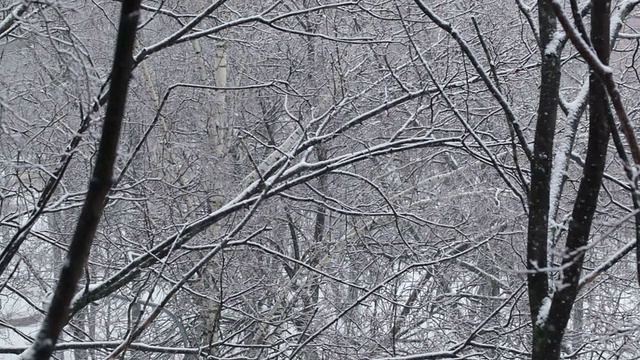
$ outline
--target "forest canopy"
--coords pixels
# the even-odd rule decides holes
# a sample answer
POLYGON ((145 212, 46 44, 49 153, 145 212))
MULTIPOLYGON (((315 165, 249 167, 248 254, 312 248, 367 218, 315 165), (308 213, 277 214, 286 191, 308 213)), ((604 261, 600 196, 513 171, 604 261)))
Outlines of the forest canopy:
POLYGON ((636 359, 640 353, 640 266, 637 243, 640 236, 640 148, 637 144, 640 79, 634 59, 640 59, 640 0, 498 0, 490 1, 364 0, 342 1, 306 0, 166 0, 0 1, 0 355, 18 359, 342 359, 636 359))

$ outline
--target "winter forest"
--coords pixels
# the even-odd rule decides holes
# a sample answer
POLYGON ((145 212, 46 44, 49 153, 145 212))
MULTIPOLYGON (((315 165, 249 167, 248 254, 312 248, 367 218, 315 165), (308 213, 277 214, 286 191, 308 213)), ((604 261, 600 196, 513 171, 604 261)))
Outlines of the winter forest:
POLYGON ((369 360, 450 359, 640 359, 640 192, 637 185, 640 174, 640 64, 640 0, 90 0, 0 0, 0 359, 64 359, 232 359, 369 360))

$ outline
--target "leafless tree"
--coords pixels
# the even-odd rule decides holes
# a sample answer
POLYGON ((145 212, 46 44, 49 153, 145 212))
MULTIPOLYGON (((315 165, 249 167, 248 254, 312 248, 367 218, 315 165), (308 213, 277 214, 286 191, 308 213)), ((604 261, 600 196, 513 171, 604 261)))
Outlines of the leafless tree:
MULTIPOLYGON (((324 1, 143 1, 131 61, 132 73, 113 180, 80 285, 70 304, 70 317, 56 345, 56 356, 81 358, 340 359, 533 358, 633 358, 638 351, 637 270, 632 254, 639 234, 635 132, 638 45, 637 1, 473 1, 324 1)), ((0 352, 26 355, 51 301, 65 257, 77 250, 72 243, 74 222, 81 216, 88 175, 99 156, 99 141, 110 101, 126 94, 113 88, 119 76, 110 70, 120 8, 130 1, 0 3, 0 157, 1 306, 0 352)))

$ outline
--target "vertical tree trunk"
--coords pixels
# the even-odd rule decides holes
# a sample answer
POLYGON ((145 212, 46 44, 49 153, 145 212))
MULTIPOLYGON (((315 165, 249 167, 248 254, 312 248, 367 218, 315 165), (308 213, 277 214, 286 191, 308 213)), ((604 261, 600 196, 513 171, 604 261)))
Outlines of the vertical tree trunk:
MULTIPOLYGON (((583 265, 585 248, 588 243, 593 217, 596 209, 606 161, 609 138, 609 130, 607 119, 608 96, 604 86, 595 73, 590 74, 589 113, 589 133, 587 153, 582 177, 574 205, 566 241, 566 248, 563 256, 559 284, 551 299, 547 298, 538 304, 532 304, 532 313, 534 323, 533 340, 533 359, 538 360, 546 359, 551 360, 560 359, 562 339, 578 292, 578 286, 583 265), (541 306, 547 301, 548 314, 540 312, 541 306)), ((594 0, 591 15, 591 43, 603 64, 608 64, 610 51, 610 0, 594 0)))
MULTIPOLYGON (((224 109, 226 105, 226 92, 223 90, 216 90, 214 101, 214 108, 212 112, 212 118, 210 122, 210 132, 214 145, 214 152, 217 157, 223 157, 230 150, 229 137, 229 125, 224 109)), ((223 40, 218 40, 216 43, 215 68, 215 86, 219 88, 227 87, 227 64, 226 45, 223 40)))
POLYGON ((549 299, 549 273, 545 270, 548 266, 548 225, 549 201, 553 146, 559 99, 559 90, 561 74, 560 50, 550 45, 557 30, 556 18, 550 4, 551 0, 538 0, 539 13, 540 49, 542 58, 541 81, 534 145, 534 153, 531 165, 531 188, 529 196, 529 215, 527 247, 528 290, 530 311, 533 327, 533 358, 542 360, 544 354, 543 349, 547 341, 539 323, 538 318, 542 307, 549 299))
MULTIPOLYGON (((225 111, 226 105, 226 91, 217 89, 214 96, 213 109, 207 105, 209 115, 207 129, 213 150, 213 161, 219 164, 226 155, 231 151, 231 146, 229 132, 230 125, 225 111)), ((200 346, 210 346, 217 341, 219 327, 221 304, 211 299, 203 299, 200 304, 200 311, 202 330, 200 341, 200 346)), ((216 87, 223 88, 227 86, 227 62, 226 45, 223 39, 218 39, 215 44, 216 48, 213 74, 216 87)), ((218 282, 214 276, 215 267, 212 265, 202 271, 200 284, 205 292, 212 295, 216 291, 218 282)), ((198 57, 202 80, 207 82, 209 77, 205 69, 205 64, 200 43, 196 38, 193 45, 198 57)), ((218 208, 222 199, 218 194, 222 191, 212 183, 209 190, 214 193, 215 199, 210 201, 210 207, 213 211, 218 208)), ((215 225, 206 231, 214 237, 220 236, 221 228, 215 225)), ((211 353, 215 355, 215 349, 210 349, 211 353)), ((224 18, 224 11, 220 16, 224 18)))

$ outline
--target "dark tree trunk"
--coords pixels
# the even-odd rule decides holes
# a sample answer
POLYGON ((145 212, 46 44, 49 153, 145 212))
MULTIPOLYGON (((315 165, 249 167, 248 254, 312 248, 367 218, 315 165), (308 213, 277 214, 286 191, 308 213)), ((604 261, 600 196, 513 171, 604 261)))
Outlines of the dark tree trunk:
MULTIPOLYGON (((539 317, 532 311, 534 323, 533 338, 533 360, 552 360, 560 358, 562 340, 577 294, 584 258, 585 250, 589 237, 605 168, 609 138, 609 127, 607 121, 608 98, 606 89, 596 74, 592 72, 590 79, 589 108, 589 136, 587 154, 582 177, 573 210, 566 242, 558 288, 551 299, 547 316, 539 317)), ((608 64, 610 51, 609 31, 610 25, 610 0, 594 0, 591 19, 591 43, 603 64, 608 64)), ((532 309, 540 309, 540 304, 532 304, 532 309)), ((532 298, 530 291, 530 299, 539 299, 539 295, 532 298)))
POLYGON ((133 66, 133 48, 140 10, 140 0, 123 1, 111 77, 110 96, 108 101, 100 143, 86 196, 71 242, 65 263, 62 268, 57 285, 46 316, 32 349, 32 357, 37 360, 46 360, 50 358, 63 328, 68 322, 70 306, 89 256, 91 247, 102 213, 107 195, 112 186, 113 170, 116 157, 131 71, 133 66))
POLYGON ((530 310, 533 326, 534 359, 538 359, 536 349, 540 347, 539 343, 546 343, 541 330, 537 325, 537 321, 540 310, 545 300, 549 295, 549 274, 545 270, 537 271, 548 267, 548 219, 550 199, 550 179, 551 175, 553 146, 559 100, 559 91, 561 75, 560 48, 549 48, 557 28, 556 18, 550 5, 551 0, 538 0, 539 9, 540 49, 542 58, 541 81, 534 145, 534 153, 531 165, 531 188, 529 196, 529 216, 527 246, 528 292, 530 304, 530 310))

